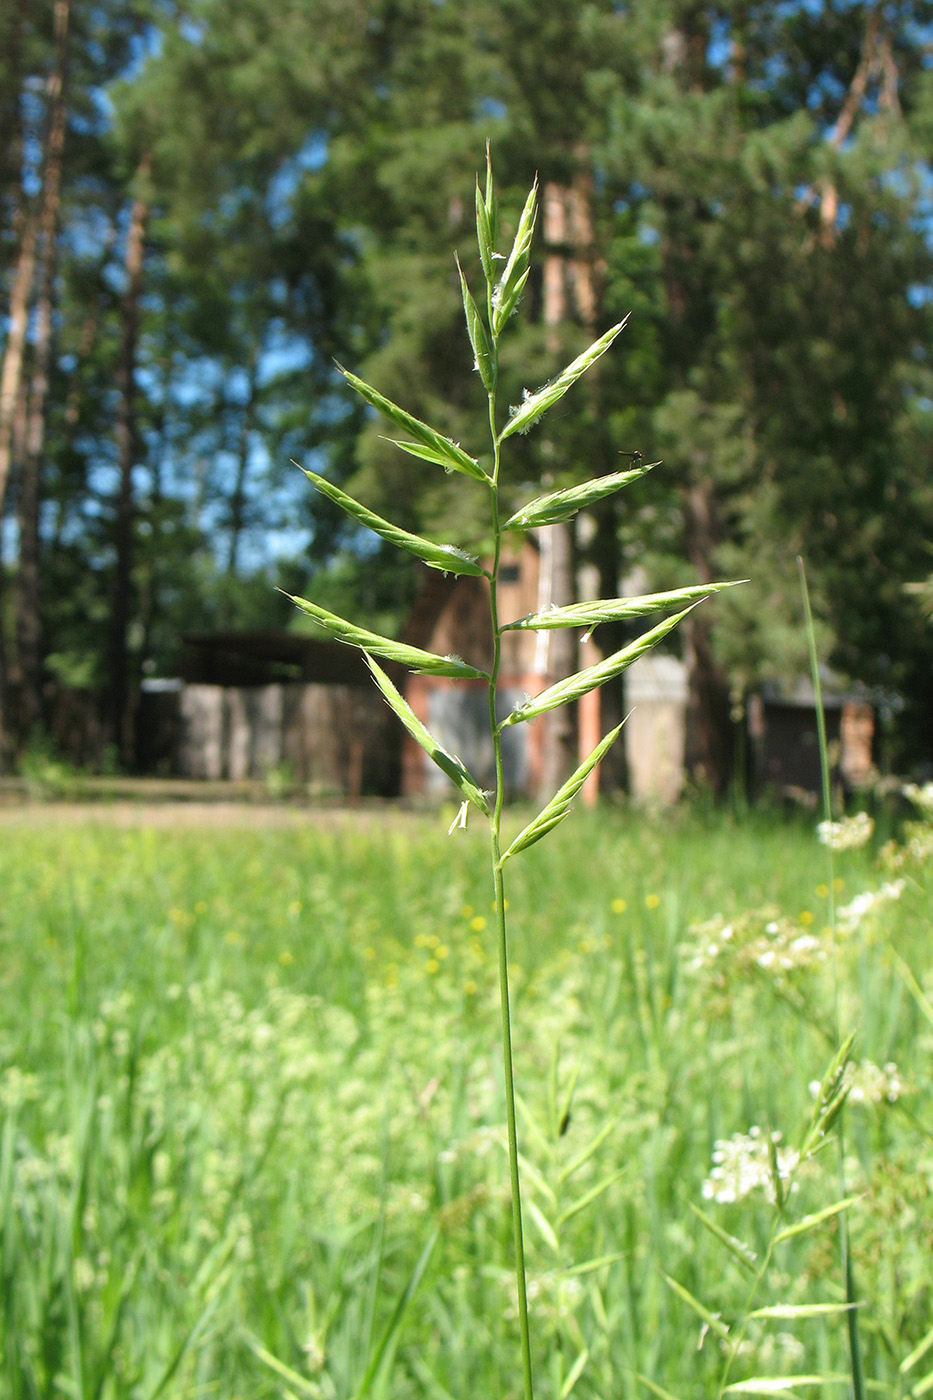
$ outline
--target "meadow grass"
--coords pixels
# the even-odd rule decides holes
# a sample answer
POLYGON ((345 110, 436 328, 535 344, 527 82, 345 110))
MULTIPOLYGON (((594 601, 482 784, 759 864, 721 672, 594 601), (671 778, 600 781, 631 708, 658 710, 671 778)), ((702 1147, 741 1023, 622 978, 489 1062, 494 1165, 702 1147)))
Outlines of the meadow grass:
MULTIPOLYGON (((443 815, 292 829, 118 830, 100 820, 69 829, 7 824, 0 847, 0 1178, 2 1394, 116 1397, 506 1396, 520 1393, 498 1022, 492 891, 482 863, 483 833, 447 831, 443 815)), ((933 893, 912 866, 902 896, 841 941, 834 962, 802 963, 779 976, 753 956, 767 907, 818 937, 826 914, 823 864, 811 825, 680 813, 657 823, 608 810, 580 814, 517 864, 510 883, 515 1042, 523 1067, 519 1108, 532 1323, 542 1396, 625 1397, 652 1393, 639 1376, 683 1400, 715 1395, 724 1349, 715 1329, 747 1309, 748 1269, 714 1229, 762 1255, 773 1221, 766 1186, 728 1202, 710 1173, 715 1149, 754 1127, 793 1143, 814 1111, 811 1088, 832 1057, 832 978, 837 978, 842 1026, 857 1030, 854 1062, 894 1063, 905 1090, 893 1103, 869 1093, 846 1111, 850 1226, 869 1382, 881 1393, 906 1396, 929 1366, 910 1360, 930 1332, 933 1157, 929 1127, 930 982, 927 974, 933 893)), ((731 1375, 846 1373, 845 1331, 838 1314, 750 1320, 731 1375)), ((840 1302, 834 1219, 780 1245, 755 1307, 840 1302)), ((787 1218, 818 1212, 834 1199, 834 1166, 817 1156, 801 1168, 787 1218)), ((874 847, 836 855, 837 906, 883 881, 874 847)))

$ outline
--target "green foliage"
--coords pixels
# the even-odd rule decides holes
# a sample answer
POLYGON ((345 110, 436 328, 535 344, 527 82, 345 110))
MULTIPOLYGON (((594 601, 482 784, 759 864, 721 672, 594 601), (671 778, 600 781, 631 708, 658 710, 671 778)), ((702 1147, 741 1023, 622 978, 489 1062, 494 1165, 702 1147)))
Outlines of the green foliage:
MULTIPOLYGON (((445 247, 456 238, 476 304, 483 302, 465 256, 473 241, 463 189, 470 103, 496 142, 504 252, 512 243, 535 159, 541 190, 584 211, 592 232, 544 233, 552 272, 560 264, 566 292, 560 317, 548 322, 541 279, 533 267, 523 295, 526 312, 495 366, 502 399, 519 405, 522 386, 546 383, 593 338, 569 285, 592 266, 600 329, 632 309, 625 356, 563 401, 545 436, 514 437, 515 484, 564 488, 611 469, 619 447, 648 442, 669 464, 624 512, 612 496, 594 512, 600 529, 584 551, 612 593, 637 561, 650 588, 671 589, 696 577, 755 577, 692 626, 709 630, 722 716, 751 687, 807 668, 797 614, 796 552, 808 554, 824 655, 847 677, 907 696, 914 756, 927 749, 930 638, 905 607, 899 587, 929 571, 923 548, 933 529, 929 473, 930 243, 916 217, 917 175, 928 167, 929 89, 913 27, 922 9, 911 0, 880 13, 876 7, 680 8, 674 16, 654 5, 495 5, 475 2, 422 14, 408 50, 395 30, 388 51, 393 99, 375 114, 369 158, 334 173, 363 223, 376 207, 382 214, 361 254, 391 331, 363 360, 363 375, 464 443, 485 384, 477 374, 471 390, 460 381, 456 323, 465 286, 451 275, 445 247), (836 142, 836 122, 852 117, 843 142, 836 142), (446 105, 455 80, 459 102, 446 105)), ((471 510, 468 493, 446 492, 388 457, 372 423, 362 432, 353 490, 380 506, 405 498, 409 526, 452 538, 471 510)), ((485 188, 477 188, 480 258, 490 260, 485 188)), ((484 269, 493 284, 504 265, 484 269)))
MULTIPOLYGON (((2 1391, 13 1399, 77 1384, 79 1351, 86 1392, 127 1400, 165 1381, 165 1400, 214 1384, 250 1400, 302 1387, 270 1369, 257 1347, 323 1394, 352 1397, 437 1226, 441 1233, 402 1324, 386 1394, 409 1396, 504 1394, 515 1382, 503 1088, 489 1056, 499 1006, 482 832, 447 837, 435 818, 266 814, 249 808, 234 825, 182 826, 177 811, 126 826, 104 815, 77 825, 51 810, 5 814, 0 848, 0 1229, 2 1391)), ((680 1400, 715 1396, 723 1359, 718 1340, 661 1277, 666 1272, 733 1330, 748 1300, 748 1249, 760 1264, 776 1208, 767 1198, 767 1163, 746 1196, 723 1202, 704 1194, 715 1146, 759 1123, 798 1147, 818 1108, 807 1083, 824 1075, 834 1051, 799 1006, 829 999, 834 976, 858 1025, 846 1111, 853 1202, 848 1209, 869 1395, 905 1396, 929 1374, 931 1207, 929 1003, 930 854, 865 846, 839 855, 837 903, 848 903, 898 870, 911 881, 899 900, 867 918, 828 960, 788 970, 786 982, 754 960, 732 967, 707 958, 714 916, 724 925, 769 900, 825 943, 812 831, 761 817, 746 824, 686 813, 660 824, 609 809, 582 813, 509 864, 515 1008, 526 1066, 520 1110, 529 1205, 528 1262, 541 1395, 556 1400, 585 1351, 570 1396, 643 1398, 637 1372, 680 1400), (869 1078, 865 1063, 897 1065, 897 1085, 869 1078), (917 970, 915 999, 893 954, 917 970), (743 1247, 729 1249, 692 1206, 743 1247)), ((755 1304, 733 1381, 847 1370, 842 1315, 803 1311, 817 1303, 840 1304, 836 1217, 784 1238, 755 1304)), ((836 1198, 833 1152, 822 1151, 801 1167, 780 1228, 811 1221, 836 1198)))
POLYGON ((485 673, 455 657, 442 657, 373 633, 333 614, 306 599, 292 598, 296 606, 329 634, 341 641, 409 667, 413 672, 464 679, 482 679, 485 673))
MULTIPOLYGON (((465 0, 461 5, 314 0, 290 9, 253 0, 172 7, 108 0, 92 12, 70 6, 66 134, 52 309, 56 333, 43 435, 40 607, 47 674, 96 687, 104 680, 113 579, 115 374, 121 339, 124 238, 132 199, 142 195, 150 207, 136 371, 135 556, 130 603, 130 677, 172 669, 179 632, 253 624, 255 597, 281 557, 304 574, 287 591, 306 593, 308 541, 314 573, 371 569, 354 519, 274 466, 290 455, 419 538, 480 540, 487 523, 468 472, 451 483, 396 448, 334 365, 342 362, 452 443, 464 442, 493 381, 503 403, 521 404, 522 388, 549 384, 599 333, 631 310, 624 359, 606 361, 558 405, 543 434, 513 433, 503 516, 531 498, 614 473, 619 448, 649 444, 670 463, 624 512, 612 494, 591 507, 598 529, 583 551, 613 595, 637 558, 651 590, 669 590, 701 577, 755 577, 690 627, 708 629, 720 698, 801 668, 793 557, 806 548, 818 623, 836 668, 901 702, 902 756, 928 748, 931 636, 921 614, 904 605, 903 585, 926 577, 933 513, 930 485, 930 249, 924 211, 933 103, 923 46, 924 3, 664 8, 648 3, 465 0), (467 197, 477 150, 490 133, 496 141, 500 196, 481 178, 474 205, 467 197), (536 169, 542 202, 566 209, 564 235, 521 213, 536 169), (495 357, 479 313, 494 291, 497 323, 521 302, 495 357), (547 244, 548 277, 525 261, 533 226, 547 244), (563 304, 545 307, 557 270, 563 304)), ((36 208, 55 59, 51 2, 3 14, 0 109, 8 139, 0 156, 0 273, 10 295, 25 216, 36 208)), ((411 579, 389 566, 382 614, 402 614, 411 579)), ((16 531, 6 524, 6 557, 16 573, 16 531)), ((16 666, 14 631, 4 609, 6 654, 16 666)), ((15 468, 4 510, 16 511, 15 468)))

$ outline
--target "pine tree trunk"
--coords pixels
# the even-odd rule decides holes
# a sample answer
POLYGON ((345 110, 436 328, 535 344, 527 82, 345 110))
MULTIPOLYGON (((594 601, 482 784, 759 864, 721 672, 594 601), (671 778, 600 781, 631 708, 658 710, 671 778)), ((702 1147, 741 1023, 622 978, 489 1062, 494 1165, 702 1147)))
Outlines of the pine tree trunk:
MULTIPOLYGON (((29 444, 23 457, 17 504, 19 554, 14 590, 17 709, 16 717, 17 745, 21 748, 39 721, 41 712, 41 661, 39 583, 39 520, 41 440, 38 452, 33 452, 29 444)), ((30 436, 34 425, 31 415, 26 438, 30 436)))
POLYGON ((152 472, 150 503, 152 520, 156 529, 149 543, 140 573, 139 594, 137 613, 140 641, 139 653, 144 662, 149 656, 152 648, 153 632, 159 610, 160 546, 158 524, 162 518, 162 508, 166 495, 163 480, 163 470, 168 449, 169 407, 171 400, 171 360, 162 364, 164 376, 153 417, 152 430, 154 439, 151 450, 152 472))
MULTIPOLYGON (((733 749, 728 682, 715 656, 711 612, 701 606, 684 622, 684 657, 687 673, 687 706, 684 765, 688 779, 719 797, 725 795, 733 767, 733 749)), ((708 82, 709 17, 705 7, 699 4, 682 8, 676 25, 666 34, 662 46, 662 69, 676 79, 683 92, 706 93, 708 82)), ((702 335, 708 312, 702 305, 703 292, 696 287, 690 271, 695 256, 687 238, 675 228, 667 243, 665 262, 666 297, 675 343, 702 335)), ((681 495, 684 548, 698 582, 715 579, 714 551, 719 539, 715 518, 712 481, 694 466, 681 495)), ((689 359, 681 365, 678 377, 685 382, 689 369, 689 359)), ((738 30, 742 30, 742 12, 738 12, 738 30)))
POLYGON ((11 289, 9 316, 9 326, 0 377, 0 509, 2 509, 14 456, 16 418, 22 385, 26 335, 35 272, 36 246, 38 235, 38 217, 34 210, 26 219, 11 289))
MULTIPOLYGON (((3 648, 3 686, 0 719, 0 738, 5 756, 14 763, 21 750, 24 727, 21 718, 23 685, 19 657, 12 637, 5 636, 3 648)), ((24 460, 27 418, 27 404, 26 385, 21 376, 17 389, 16 399, 11 416, 10 433, 11 462, 14 467, 19 468, 24 460)), ((9 591, 12 595, 12 603, 8 610, 10 619, 15 619, 16 603, 15 576, 9 591)), ((4 615, 0 614, 0 630, 3 630, 4 615)))
POLYGON ((134 758, 134 700, 129 673, 129 632, 133 554, 134 512, 132 474, 137 452, 136 389, 136 362, 144 256, 144 242, 149 210, 145 200, 137 196, 132 206, 124 260, 126 283, 121 310, 122 334, 117 378, 119 394, 115 433, 119 471, 119 484, 116 505, 115 536, 116 561, 109 631, 109 675, 108 722, 109 738, 124 765, 131 766, 134 758))
MULTIPOLYGON (((556 328, 550 344, 556 356, 561 348, 558 326, 572 318, 592 332, 595 322, 595 297, 591 261, 593 237, 588 174, 585 169, 585 151, 580 150, 581 172, 570 186, 547 182, 543 196, 543 232, 545 248, 543 275, 543 318, 546 325, 556 328)), ((541 778, 542 796, 550 796, 575 769, 579 761, 579 729, 577 705, 559 707, 548 714, 541 778)), ((576 546, 574 521, 541 530, 542 577, 548 579, 546 605, 567 605, 576 597, 576 546)), ((573 629, 556 629, 542 634, 542 668, 549 684, 573 673, 580 665, 577 635, 573 629)))
POLYGON ((40 715, 41 703, 38 528, 39 488, 51 348, 51 304, 55 245, 67 120, 65 102, 70 0, 56 0, 54 15, 55 64, 46 86, 48 121, 43 153, 41 197, 24 213, 20 247, 11 290, 8 336, 0 376, 0 512, 13 466, 21 468, 18 506, 19 556, 14 597, 16 653, 13 665, 8 665, 4 646, 0 685, 0 751, 21 746, 40 715), (40 288, 36 311, 32 378, 28 406, 25 381, 26 335, 37 272, 40 288), (10 721, 10 697, 16 691, 16 716, 10 721))
POLYGON ((55 79, 50 85, 51 104, 45 154, 37 258, 37 291, 31 376, 18 504, 19 534, 19 560, 15 590, 16 644, 20 688, 18 725, 22 744, 39 720, 42 707, 39 514, 41 495, 41 470, 45 436, 52 340, 52 307, 63 156, 67 123, 65 99, 69 0, 58 0, 55 11, 57 57, 55 79))
MULTIPOLYGON (((617 596, 620 590, 620 555, 618 535, 619 521, 616 498, 608 497, 591 512, 593 531, 589 547, 589 555, 598 577, 597 596, 608 599, 617 596)), ((627 792, 629 788, 629 774, 626 743, 623 735, 611 748, 598 767, 600 790, 604 792, 627 792)), ((602 731, 607 732, 623 721, 626 711, 625 677, 624 672, 618 685, 606 685, 601 691, 602 731)), ((597 635, 603 656, 622 648, 632 638, 632 629, 622 624, 602 624, 597 635)))
POLYGON ((0 509, 3 504, 13 459, 14 421, 22 382, 26 337, 39 245, 46 228, 48 211, 52 209, 53 228, 57 217, 65 127, 64 94, 70 0, 56 0, 54 19, 56 63, 47 85, 47 97, 50 115, 44 156, 43 198, 24 216, 22 237, 11 289, 8 333, 0 376, 0 509))

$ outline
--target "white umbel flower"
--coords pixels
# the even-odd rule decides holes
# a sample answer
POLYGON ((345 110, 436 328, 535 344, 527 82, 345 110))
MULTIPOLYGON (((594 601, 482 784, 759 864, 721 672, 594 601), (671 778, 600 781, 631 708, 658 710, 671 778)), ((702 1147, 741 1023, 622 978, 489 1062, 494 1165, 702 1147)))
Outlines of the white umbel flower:
POLYGON ((863 847, 870 839, 874 830, 874 820, 867 812, 861 812, 849 817, 844 817, 837 821, 822 821, 817 828, 819 840, 833 851, 841 851, 863 847))
POLYGON ((703 1198, 720 1203, 734 1203, 761 1189, 772 1204, 775 1200, 771 1147, 773 1145, 778 1175, 782 1182, 790 1179, 799 1162, 799 1154, 792 1149, 776 1146, 781 1140, 781 1134, 777 1132, 766 1134, 758 1126, 752 1126, 747 1134, 735 1134, 729 1139, 715 1141, 710 1173, 702 1188, 703 1198))

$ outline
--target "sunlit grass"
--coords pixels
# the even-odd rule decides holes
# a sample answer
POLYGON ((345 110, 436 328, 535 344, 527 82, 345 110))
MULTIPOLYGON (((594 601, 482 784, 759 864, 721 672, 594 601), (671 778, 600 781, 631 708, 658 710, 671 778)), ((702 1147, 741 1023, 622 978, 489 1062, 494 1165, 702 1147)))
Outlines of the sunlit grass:
MULTIPOLYGON (((444 814, 328 828, 187 830, 4 827, 0 858, 0 1079, 6 1123, 0 1154, 3 1291, 0 1318, 4 1394, 28 1396, 27 1374, 103 1396, 353 1396, 398 1297, 436 1226, 441 1232, 399 1342, 386 1394, 466 1397, 515 1393, 515 1335, 491 902, 473 830, 447 837, 444 814), (256 1348, 284 1362, 302 1382, 274 1376, 256 1348)), ((694 968, 699 923, 773 905, 814 936, 826 919, 825 872, 811 827, 681 815, 654 823, 606 810, 578 817, 515 865, 510 886, 516 1039, 524 1063, 520 1138, 528 1164, 530 1281, 542 1396, 642 1396, 639 1371, 682 1398, 714 1391, 719 1348, 662 1277, 665 1272, 728 1317, 744 1286, 689 1209, 696 1203, 753 1245, 765 1236, 763 1200, 720 1205, 703 1198, 715 1145, 760 1126, 794 1137, 831 1051, 820 1023, 830 969, 813 968, 781 985, 761 969, 716 978, 694 968)), ((932 895, 915 871, 901 899, 847 943, 838 963, 843 1021, 858 1032, 855 1059, 895 1065, 907 1090, 899 1103, 853 1106, 847 1117, 852 1182, 866 1202, 851 1213, 856 1266, 876 1303, 863 1321, 872 1373, 884 1380, 887 1348, 904 1357, 930 1327, 931 1153, 928 1067, 933 1031, 891 957, 892 947, 925 985, 932 895)), ((816 1322, 750 1334, 746 1345, 766 1369, 840 1368, 839 1324, 816 1322)), ((824 1297, 838 1275, 831 1228, 782 1247, 778 1302, 824 1297)), ((872 847, 836 857, 837 905, 881 883, 872 847)), ((800 1179, 799 1210, 821 1208, 827 1187, 815 1168, 800 1179)))

